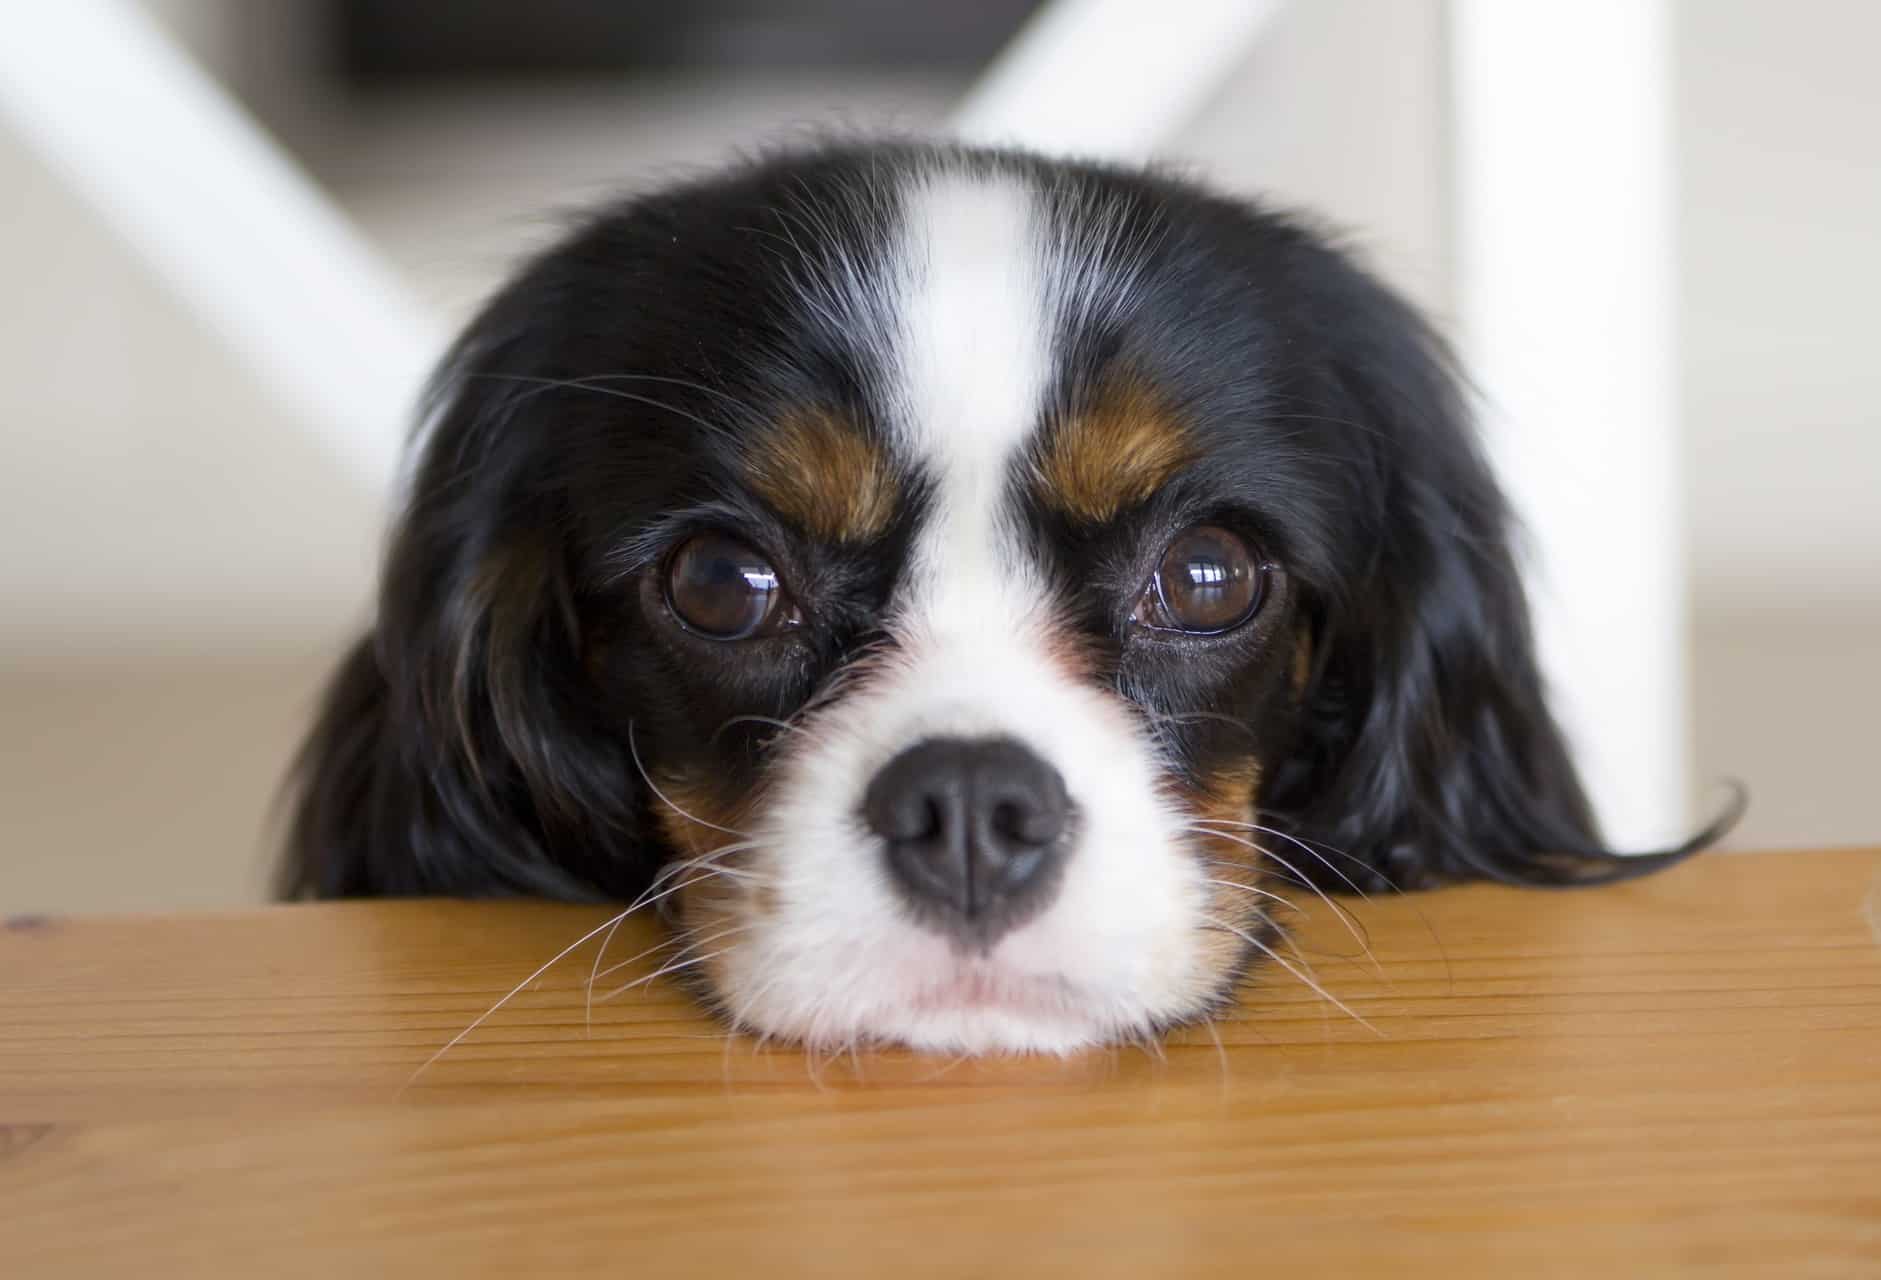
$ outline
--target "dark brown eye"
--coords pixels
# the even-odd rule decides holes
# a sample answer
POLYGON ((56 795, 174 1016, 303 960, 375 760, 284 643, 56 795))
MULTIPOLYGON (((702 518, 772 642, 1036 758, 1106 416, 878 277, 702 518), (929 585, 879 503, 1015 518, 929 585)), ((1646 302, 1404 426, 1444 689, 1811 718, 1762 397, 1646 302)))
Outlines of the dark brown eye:
POLYGON ((743 543, 723 534, 707 533, 692 537, 671 559, 667 573, 667 597, 674 614, 692 631, 717 640, 740 640, 796 624, 795 610, 789 607, 776 569, 759 553, 743 543))
POLYGON ((1254 615, 1264 596, 1267 571, 1242 538, 1216 526, 1197 526, 1179 535, 1166 549, 1157 570, 1140 599, 1133 620, 1151 628, 1197 634, 1216 634, 1236 628, 1254 615))

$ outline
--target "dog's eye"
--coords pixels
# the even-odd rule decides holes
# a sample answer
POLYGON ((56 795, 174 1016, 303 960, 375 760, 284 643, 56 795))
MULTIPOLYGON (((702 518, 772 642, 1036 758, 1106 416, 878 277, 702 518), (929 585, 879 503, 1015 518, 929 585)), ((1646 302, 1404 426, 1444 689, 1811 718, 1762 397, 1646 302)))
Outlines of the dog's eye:
POLYGON ((1268 571, 1243 539, 1223 528, 1203 525, 1188 529, 1169 544, 1156 571, 1139 599, 1132 621, 1154 629, 1197 634, 1215 634, 1232 630, 1250 619, 1258 609, 1265 594, 1268 571))
POLYGON ((797 612, 789 604, 778 573, 763 555, 741 542, 719 533, 704 533, 687 541, 668 564, 666 590, 671 610, 687 628, 715 640, 741 640, 797 624, 797 612))

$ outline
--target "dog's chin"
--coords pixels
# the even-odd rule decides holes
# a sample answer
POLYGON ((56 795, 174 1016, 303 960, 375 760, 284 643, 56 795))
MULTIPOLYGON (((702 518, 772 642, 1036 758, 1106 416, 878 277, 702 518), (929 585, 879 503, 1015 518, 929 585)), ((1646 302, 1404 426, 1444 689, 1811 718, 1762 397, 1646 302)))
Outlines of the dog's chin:
POLYGON ((812 958, 756 940, 716 957, 703 976, 716 1006, 735 1029, 765 1040, 836 1052, 858 1047, 894 1047, 947 1056, 1069 1055, 1107 1045, 1141 1040, 1163 1029, 1207 1014, 1229 973, 1199 973, 1195 955, 1181 958, 1174 973, 1156 973, 1157 966, 1057 964, 1019 936, 984 953, 960 949, 932 935, 907 933, 831 950, 812 958), (1145 989, 1162 988, 1162 994, 1150 999, 1145 989))
POLYGON ((963 958, 954 968, 915 988, 904 1002, 873 1010, 862 1020, 876 1038, 921 1051, 950 1054, 987 1055, 1025 1053, 1068 1055, 1112 1038, 1112 1029, 1092 1016, 1093 1000, 1063 978, 1008 973, 991 964, 963 958))
POLYGON ((742 1018, 743 1029, 765 1039, 804 1044, 816 1049, 839 1050, 854 1046, 893 1047, 948 1056, 1068 1055, 1148 1032, 1147 1022, 1136 1030, 1096 1015, 1094 1003, 1063 980, 1002 974, 988 967, 968 962, 911 990, 909 995, 854 1009, 839 1023, 826 1018, 799 1018, 775 1009, 755 1011, 742 1018))

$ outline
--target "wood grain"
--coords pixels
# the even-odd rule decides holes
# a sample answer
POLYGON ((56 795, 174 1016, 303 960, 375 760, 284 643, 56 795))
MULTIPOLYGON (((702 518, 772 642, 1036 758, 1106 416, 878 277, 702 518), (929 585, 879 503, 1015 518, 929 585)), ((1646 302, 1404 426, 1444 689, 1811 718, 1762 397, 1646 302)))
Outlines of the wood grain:
MULTIPOLYGON (((1056 1059, 950 1063, 896 1053, 828 1061, 725 1037, 662 980, 583 1010, 595 944, 579 948, 401 1091, 416 1066, 605 912, 535 904, 416 902, 306 906, 189 917, 9 921, 0 931, 0 1269, 9 1275, 439 1273, 529 1275, 576 1268, 632 1273, 1250 1275, 1285 1265, 1313 1274, 1552 1274, 1881 1275, 1881 850, 1713 857, 1636 884, 1569 894, 1474 888, 1353 904, 1369 956, 1320 903, 1304 911, 1297 944, 1319 978, 1369 1029, 1277 970, 1263 974, 1231 1017, 1158 1046, 1056 1059)), ((612 942, 610 962, 658 944, 650 925, 628 925, 612 942)), ((656 952, 615 977, 649 973, 656 952)))

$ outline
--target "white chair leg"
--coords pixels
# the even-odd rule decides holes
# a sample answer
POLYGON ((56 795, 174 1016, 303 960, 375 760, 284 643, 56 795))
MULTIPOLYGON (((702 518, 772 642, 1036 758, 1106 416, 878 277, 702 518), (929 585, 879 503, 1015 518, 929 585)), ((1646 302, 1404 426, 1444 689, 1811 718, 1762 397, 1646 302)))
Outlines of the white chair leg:
POLYGON ((1687 821, 1686 614, 1673 374, 1670 94, 1670 18, 1664 0, 1592 0, 1518 4, 1503 0, 1452 0, 1456 284, 1462 353, 1485 395, 1487 444, 1533 540, 1534 593, 1543 660, 1609 837, 1625 845, 1665 842, 1687 821))

